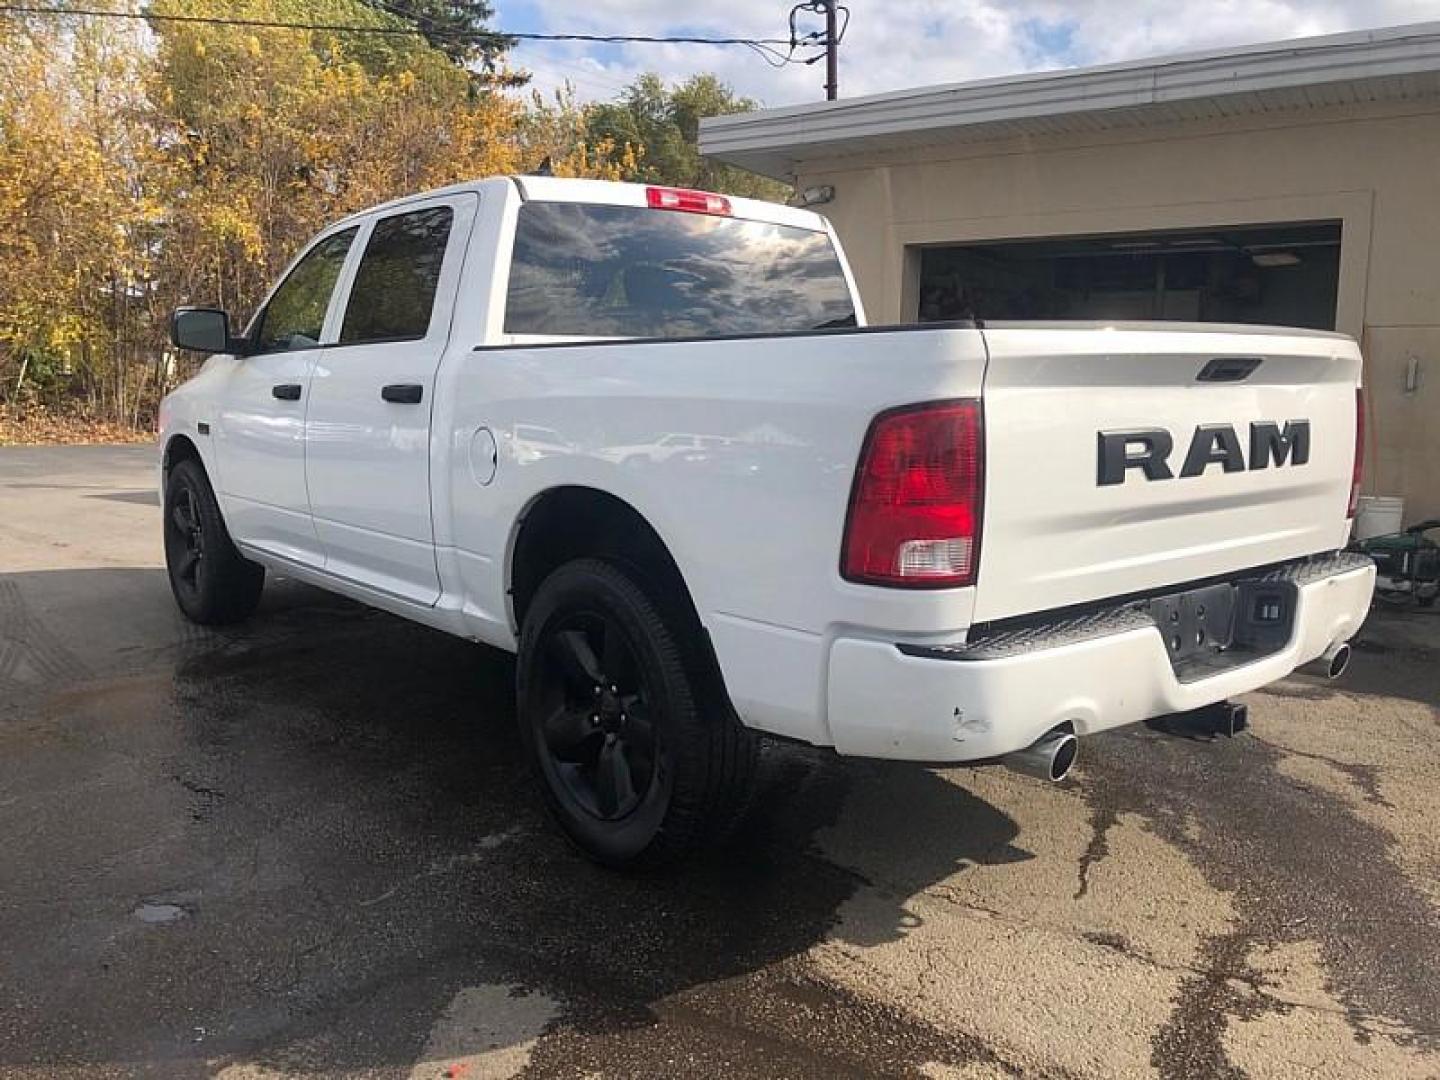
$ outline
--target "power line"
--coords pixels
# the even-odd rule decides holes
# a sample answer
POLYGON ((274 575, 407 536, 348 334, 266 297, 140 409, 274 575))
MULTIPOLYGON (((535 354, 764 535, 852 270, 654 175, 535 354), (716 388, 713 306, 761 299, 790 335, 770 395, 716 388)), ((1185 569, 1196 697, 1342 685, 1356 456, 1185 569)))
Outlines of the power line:
POLYGON ((593 69, 584 68, 569 62, 530 59, 525 62, 526 71, 539 81, 557 84, 569 83, 582 90, 587 90, 600 96, 617 97, 624 94, 628 88, 625 82, 593 69))
MULTIPOLYGON (((476 31, 481 36, 487 35, 522 40, 615 43, 667 43, 747 46, 773 66, 781 66, 790 62, 796 49, 819 45, 820 34, 815 32, 796 38, 793 25, 791 39, 757 39, 663 36, 521 33, 508 33, 504 31, 476 31), (789 53, 783 55, 769 45, 788 45, 789 53), (778 57, 779 63, 774 62, 770 57, 778 57)), ((430 31, 442 36, 448 33, 431 18, 421 13, 408 11, 387 0, 370 0, 377 6, 402 19, 417 19, 425 23, 430 31)))
MULTIPOLYGON (((414 27, 398 27, 290 22, 253 19, 34 6, 30 5, 0 4, 0 13, 57 16, 80 16, 180 23, 389 35, 419 35, 420 31, 414 27)), ((433 34, 460 39, 473 38, 477 40, 496 38, 535 41, 599 43, 686 44, 763 48, 773 46, 803 47, 809 40, 730 38, 695 36, 615 35, 569 33, 510 32, 497 30, 448 32, 436 27, 433 34)))

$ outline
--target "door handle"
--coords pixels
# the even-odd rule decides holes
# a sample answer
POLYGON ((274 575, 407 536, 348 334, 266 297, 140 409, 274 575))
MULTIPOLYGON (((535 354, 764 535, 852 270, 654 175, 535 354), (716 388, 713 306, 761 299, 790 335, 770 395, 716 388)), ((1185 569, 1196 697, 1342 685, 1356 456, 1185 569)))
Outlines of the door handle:
POLYGON ((381 388, 381 399, 392 403, 415 404, 421 402, 423 397, 423 387, 419 384, 390 384, 381 388))
POLYGON ((303 387, 299 384, 277 384, 272 387, 272 395, 276 398, 282 400, 294 401, 300 399, 303 387))

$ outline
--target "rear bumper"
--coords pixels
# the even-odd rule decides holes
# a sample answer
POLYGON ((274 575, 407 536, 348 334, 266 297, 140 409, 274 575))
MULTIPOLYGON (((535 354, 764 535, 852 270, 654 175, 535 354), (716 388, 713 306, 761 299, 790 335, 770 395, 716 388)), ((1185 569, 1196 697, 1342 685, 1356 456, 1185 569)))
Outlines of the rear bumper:
POLYGON ((831 647, 828 683, 828 721, 836 751, 846 755, 938 762, 961 762, 992 758, 1024 748, 1058 725, 1068 722, 1080 736, 1199 707, 1275 682, 1357 632, 1369 609, 1376 571, 1370 562, 1341 555, 1288 567, 1296 586, 1296 607, 1287 642, 1266 656, 1190 682, 1177 677, 1159 629, 1122 618, 1070 622, 1053 634, 1027 634, 1016 648, 955 650, 954 655, 918 655, 890 642, 839 637, 831 647))

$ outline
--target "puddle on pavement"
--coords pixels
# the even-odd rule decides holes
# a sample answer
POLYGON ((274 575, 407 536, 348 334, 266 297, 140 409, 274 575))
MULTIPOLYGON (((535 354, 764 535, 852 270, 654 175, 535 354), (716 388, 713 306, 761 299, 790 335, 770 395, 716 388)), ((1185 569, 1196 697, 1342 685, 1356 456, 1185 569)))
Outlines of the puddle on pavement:
POLYGON ((165 924, 184 918, 187 914, 186 910, 178 905, 165 903, 141 903, 132 913, 134 917, 147 924, 165 924))

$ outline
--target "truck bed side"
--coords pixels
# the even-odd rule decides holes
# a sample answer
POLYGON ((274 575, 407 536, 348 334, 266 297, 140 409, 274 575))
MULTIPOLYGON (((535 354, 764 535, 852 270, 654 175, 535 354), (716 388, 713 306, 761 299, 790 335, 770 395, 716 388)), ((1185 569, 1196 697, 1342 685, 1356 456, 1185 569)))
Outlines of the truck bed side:
POLYGON ((710 634, 737 708, 751 725, 824 743, 816 718, 823 715, 823 676, 829 636, 846 627, 879 627, 906 637, 945 635, 969 624, 974 589, 918 593, 850 584, 837 574, 843 529, 857 458, 873 414, 891 405, 979 395, 985 352, 977 330, 915 328, 770 336, 731 340, 630 342, 487 348, 447 358, 440 377, 434 431, 449 442, 446 476, 454 520, 437 522, 437 541, 453 550, 463 592, 482 636, 501 646, 514 641, 506 592, 506 565, 518 522, 539 497, 562 486, 587 486, 622 499, 654 527, 678 564, 710 634), (486 479, 492 435, 499 459, 492 481, 486 479))

